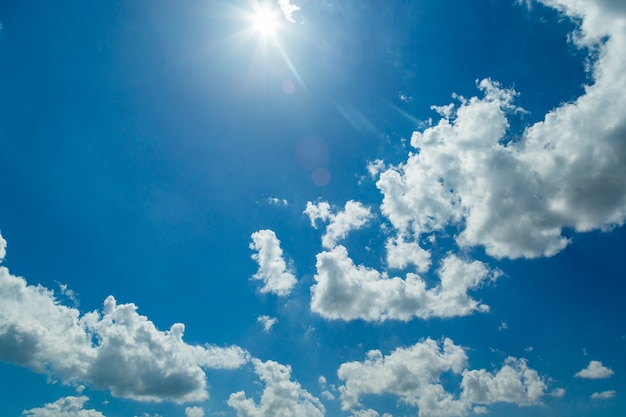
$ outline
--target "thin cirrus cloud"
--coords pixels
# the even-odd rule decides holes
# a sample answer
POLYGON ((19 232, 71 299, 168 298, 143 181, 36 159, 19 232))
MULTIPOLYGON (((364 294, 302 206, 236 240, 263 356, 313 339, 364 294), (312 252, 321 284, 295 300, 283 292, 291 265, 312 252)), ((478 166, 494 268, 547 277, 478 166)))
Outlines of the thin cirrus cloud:
POLYGON ((257 251, 251 256, 259 265, 258 271, 251 278, 263 281, 263 286, 260 290, 261 293, 273 293, 280 296, 288 295, 296 284, 296 278, 292 270, 288 266, 283 256, 283 252, 280 246, 280 241, 272 230, 260 230, 251 235, 250 249, 257 251))
POLYGON ((544 2, 571 17, 582 20, 581 30, 574 37, 578 46, 600 51, 591 73, 593 83, 585 87, 585 93, 573 102, 564 104, 548 113, 543 120, 527 128, 519 140, 506 143, 505 136, 509 126, 508 115, 522 111, 515 103, 517 92, 489 79, 478 82, 481 97, 459 98, 457 103, 435 108, 442 118, 429 128, 412 133, 411 144, 418 152, 411 154, 405 162, 382 169, 380 164, 370 171, 378 175, 377 186, 383 195, 381 211, 403 239, 418 243, 421 236, 444 231, 447 226, 457 226, 462 230, 455 238, 460 247, 483 246, 489 255, 499 258, 530 258, 555 255, 570 242, 562 233, 567 227, 581 232, 623 225, 626 215, 626 110, 626 63, 622 58, 626 46, 625 7, 609 2, 559 0, 544 2))
POLYGON ((611 377, 615 372, 611 369, 604 366, 601 361, 591 360, 587 367, 581 370, 575 374, 575 377, 589 379, 603 379, 611 377))
POLYGON ((225 347, 191 345, 183 342, 184 324, 176 323, 167 331, 159 331, 147 317, 139 315, 135 304, 118 304, 112 295, 106 298, 102 311, 94 311, 81 315, 78 309, 60 304, 52 291, 44 287, 30 285, 22 278, 11 275, 6 267, 0 267, 0 360, 13 363, 59 379, 65 383, 87 383, 96 388, 110 391, 114 396, 143 401, 169 401, 179 403, 204 400, 208 397, 206 375, 203 368, 226 369, 238 368, 249 360, 248 352, 236 346, 225 347))
POLYGON ((429 338, 407 348, 399 348, 385 357, 379 349, 368 352, 363 362, 350 362, 342 364, 338 371, 338 376, 344 383, 339 389, 341 395, 342 409, 347 411, 362 408, 361 399, 366 394, 391 394, 397 396, 405 404, 418 407, 420 417, 443 417, 464 416, 476 404, 478 413, 486 410, 486 405, 502 402, 520 405, 530 405, 539 404, 547 389, 547 385, 543 378, 534 370, 528 367, 525 359, 507 358, 503 366, 494 373, 484 369, 476 370, 468 370, 468 358, 464 349, 447 338, 438 343, 429 338), (461 377, 461 394, 457 396, 445 390, 441 378, 449 374, 461 377))
POLYGON ((227 404, 236 411, 238 417, 263 417, 286 416, 311 417, 323 417, 326 409, 320 400, 302 388, 299 383, 291 379, 291 367, 272 361, 264 362, 258 359, 252 359, 255 372, 265 385, 259 405, 252 399, 247 397, 245 392, 241 391, 231 394, 227 404))
POLYGON ((593 399, 601 399, 605 400, 610 399, 615 397, 616 391, 614 390, 608 390, 606 391, 598 392, 594 392, 590 397, 593 399))

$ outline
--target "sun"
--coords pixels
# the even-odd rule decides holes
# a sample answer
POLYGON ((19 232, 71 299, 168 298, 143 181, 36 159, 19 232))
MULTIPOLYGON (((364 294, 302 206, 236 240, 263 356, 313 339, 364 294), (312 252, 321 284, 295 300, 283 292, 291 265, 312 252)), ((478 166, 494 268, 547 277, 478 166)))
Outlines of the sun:
POLYGON ((254 30, 262 35, 267 36, 275 34, 278 27, 279 20, 276 12, 269 8, 263 8, 259 7, 253 15, 252 18, 252 25, 254 30))

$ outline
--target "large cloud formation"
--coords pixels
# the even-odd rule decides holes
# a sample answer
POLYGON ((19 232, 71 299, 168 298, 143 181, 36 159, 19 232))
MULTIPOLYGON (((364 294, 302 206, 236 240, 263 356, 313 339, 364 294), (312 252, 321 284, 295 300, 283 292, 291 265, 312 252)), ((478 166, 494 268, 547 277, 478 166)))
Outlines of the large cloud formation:
MULTIPOLYGON (((109 389, 113 395, 143 401, 165 401, 182 402, 203 400, 208 398, 205 368, 237 368, 248 361, 248 353, 237 346, 226 347, 190 345, 183 341, 184 324, 176 323, 167 331, 159 331, 147 317, 138 314, 135 304, 118 304, 112 296, 106 298, 102 312, 94 311, 83 315, 75 308, 61 305, 52 291, 41 286, 28 285, 23 278, 11 275, 6 267, 0 267, 0 360, 13 363, 58 378, 66 383, 85 383, 100 389, 109 389)), ((1 253, 6 244, 0 244, 1 253)))
POLYGON ((441 116, 439 122, 425 130, 412 133, 411 144, 417 152, 410 154, 406 162, 384 168, 379 160, 370 169, 378 175, 377 186, 384 196, 381 210, 397 231, 399 240, 418 243, 420 236, 445 231, 446 227, 453 225, 462 229, 455 239, 461 247, 483 246, 490 256, 511 258, 549 256, 556 254, 568 244, 564 228, 582 232, 621 226, 626 218, 626 62, 623 58, 626 47, 626 9, 622 2, 582 0, 543 0, 545 4, 557 8, 567 15, 581 21, 581 28, 574 38, 579 47, 589 48, 597 59, 592 68, 593 84, 585 86, 585 93, 573 102, 562 105, 547 114, 543 120, 527 128, 519 140, 507 141, 508 114, 521 110, 514 104, 516 93, 489 79, 478 82, 482 97, 460 98, 458 103, 435 108, 441 116))
POLYGON ((482 404, 473 409, 479 412, 487 411, 485 405, 501 402, 513 403, 522 406, 539 404, 548 386, 535 370, 528 368, 525 360, 510 357, 505 362, 501 369, 493 374, 484 369, 476 370, 467 369, 468 359, 464 349, 447 338, 439 343, 429 338, 407 348, 399 348, 385 357, 380 350, 369 351, 364 362, 350 362, 342 364, 338 371, 339 378, 346 382, 340 387, 342 410, 358 410, 362 405, 359 399, 368 394, 394 394, 404 403, 418 407, 420 417, 442 417, 465 416, 475 404, 482 404), (448 374, 461 376, 461 394, 456 396, 446 390, 442 382, 442 376, 448 374))

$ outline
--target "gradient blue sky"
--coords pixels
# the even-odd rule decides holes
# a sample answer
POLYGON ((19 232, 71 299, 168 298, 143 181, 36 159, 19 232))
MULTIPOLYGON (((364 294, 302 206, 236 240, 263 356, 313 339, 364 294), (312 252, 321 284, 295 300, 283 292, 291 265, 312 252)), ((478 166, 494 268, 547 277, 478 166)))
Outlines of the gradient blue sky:
POLYGON ((313 417, 587 416, 620 417, 626 413, 626 281, 626 5, 622 0, 331 1, 65 1, 45 1, 0 2, 0 383, 0 412, 3 416, 122 417, 284 416, 313 417), (256 24, 262 13, 272 14, 273 28, 264 32, 256 24))

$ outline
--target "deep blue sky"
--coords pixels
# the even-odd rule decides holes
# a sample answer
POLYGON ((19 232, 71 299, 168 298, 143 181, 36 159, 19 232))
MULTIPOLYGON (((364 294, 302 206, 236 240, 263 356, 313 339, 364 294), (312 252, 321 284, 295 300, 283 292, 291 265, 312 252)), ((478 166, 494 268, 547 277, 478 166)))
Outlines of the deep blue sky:
POLYGON ((0 2, 0 234, 7 241, 0 300, 0 408, 3 415, 52 415, 34 409, 77 395, 90 398, 67 416, 239 416, 283 415, 278 403, 300 416, 446 416, 488 413, 495 416, 621 416, 625 412, 626 362, 625 292, 626 144, 626 81, 619 53, 626 52, 625 9, 620 3, 564 0, 516 4, 513 0, 446 1, 293 1, 290 17, 287 2, 222 1, 0 2), (80 356, 70 339, 67 328, 56 335, 53 311, 106 314, 102 303, 111 294, 120 306, 132 302, 164 338, 174 323, 185 323, 184 344, 162 354, 157 345, 111 338, 106 329, 126 328, 121 319, 94 329, 80 321, 71 328, 87 334, 86 350, 104 360, 104 348, 153 353, 156 362, 142 365, 155 383, 188 365, 200 379, 146 389, 134 384, 134 359, 109 358, 105 369, 118 369, 120 374, 108 379, 94 371, 94 358, 80 356), (448 337, 468 359, 460 369, 427 373, 428 359, 403 358, 409 383, 404 389, 398 367, 359 380, 360 367, 347 377, 343 363, 365 363, 368 351, 379 348, 388 365, 408 350, 427 349, 429 337, 440 349, 448 337), (439 267, 453 255, 468 265, 476 260, 490 271, 464 290, 461 281, 473 272, 450 274, 457 297, 403 302, 387 280, 418 273, 429 291, 440 287, 439 267), (175 349, 207 345, 239 347, 240 363, 210 366, 175 349), (429 252, 430 265, 411 264, 395 267, 385 243, 399 237, 429 252), (263 378, 262 366, 278 368, 291 365, 290 397, 263 378), (438 384, 460 404, 456 409, 444 404, 428 409, 425 384, 438 384), (255 29, 254 18, 264 6, 275 14, 275 31, 266 35, 255 29), (352 276, 347 266, 323 267, 319 259, 339 260, 341 247, 359 268, 352 276), (248 414, 231 394, 242 390, 261 406, 248 414), (282 293, 269 289, 268 281, 289 275, 297 281, 282 293), (482 397, 468 388, 470 375, 483 369, 482 397), (489 308, 459 312, 466 294, 489 308), (373 300, 360 302, 374 273, 380 273, 373 300), (9 283, 23 282, 55 292, 27 287, 21 299, 13 294, 9 283), (450 103, 458 110, 445 116, 430 108, 450 103), (330 211, 315 218, 306 206, 322 207, 328 201, 330 211), (367 214, 360 217, 348 210, 347 201, 355 201, 367 214), (352 279, 359 281, 341 298, 341 287, 352 279), (338 281, 327 293, 321 287, 334 275, 338 281), (265 331, 260 316, 278 319, 265 331), (332 244, 320 244, 334 230, 340 230, 332 244), (73 354, 80 367, 63 370, 73 354), (497 134, 497 123, 509 123, 505 135, 497 134), (557 235, 570 240, 551 250, 557 235), (423 132, 422 142, 410 140, 414 131, 423 132), (477 85, 487 79, 495 94, 477 85), (510 103, 505 96, 510 88, 518 93, 510 103), (497 389, 517 380, 518 389, 497 389), (362 405, 349 402, 353 393, 362 405))

